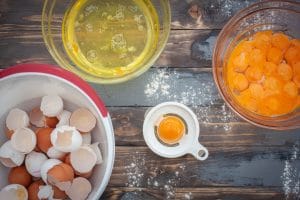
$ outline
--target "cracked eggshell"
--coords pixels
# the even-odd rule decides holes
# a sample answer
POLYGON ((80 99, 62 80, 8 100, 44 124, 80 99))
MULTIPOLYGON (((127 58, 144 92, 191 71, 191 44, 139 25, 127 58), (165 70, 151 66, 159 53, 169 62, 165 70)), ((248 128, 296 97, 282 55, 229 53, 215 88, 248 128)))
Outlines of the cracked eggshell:
POLYGON ((28 200, 39 200, 38 195, 39 189, 40 191, 39 187, 41 186, 43 186, 46 184, 41 180, 36 180, 38 181, 34 181, 28 188, 28 200))
POLYGON ((69 121, 71 116, 71 112, 67 111, 68 110, 63 110, 57 117, 59 121, 57 125, 55 126, 58 127, 66 125, 69 126, 69 121))
POLYGON ((89 132, 87 133, 81 133, 81 134, 83 141, 83 145, 90 145, 91 143, 92 138, 91 137, 91 133, 89 132))
POLYGON ((12 184, 5 186, 0 192, 0 199, 3 200, 28 200, 28 194, 27 190, 24 186, 17 184, 12 184))
POLYGON ((28 127, 29 125, 29 117, 26 112, 20 109, 16 108, 10 110, 6 119, 6 126, 9 130, 13 130, 14 131, 20 128, 28 127))
POLYGON ((25 166, 22 165, 22 166, 15 167, 10 169, 8 176, 8 180, 9 184, 19 184, 25 186, 23 187, 27 187, 31 184, 32 180, 32 177, 27 170, 25 166))
POLYGON ((92 148, 95 153, 97 157, 97 161, 96 164, 100 164, 104 161, 103 160, 100 148, 99 147, 99 142, 95 143, 94 143, 91 145, 89 145, 91 149, 92 148))
POLYGON ((92 189, 91 183, 85 178, 81 177, 78 177, 74 179, 72 184, 70 188, 66 191, 66 193, 69 197, 70 199, 75 200, 83 200, 87 199, 87 198, 90 193, 92 189))
POLYGON ((47 156, 42 153, 37 152, 33 151, 28 154, 27 155, 25 159, 25 164, 26 168, 29 173, 30 174, 35 177, 41 177, 41 168, 43 164, 46 160, 48 160, 47 156))
POLYGON ((64 158, 66 154, 65 152, 62 152, 58 150, 54 147, 53 146, 49 148, 47 152, 47 155, 49 158, 58 159, 60 160, 64 158))
POLYGON ((49 170, 47 174, 48 178, 47 179, 49 184, 56 186, 57 183, 62 182, 72 182, 74 178, 74 172, 73 168, 69 165, 64 163, 61 163, 53 167, 49 170))
POLYGON ((97 156, 96 154, 92 148, 88 146, 82 146, 77 150, 75 151, 70 153, 70 162, 75 171, 81 174, 89 173, 94 167, 96 164, 97 160, 97 156))
POLYGON ((43 181, 47 184, 48 184, 48 179, 47 181, 48 176, 48 174, 47 176, 49 170, 53 168, 55 166, 61 164, 59 163, 63 163, 60 160, 56 159, 49 159, 47 160, 46 160, 43 164, 41 168, 41 176, 43 181))
POLYGON ((59 115, 63 110, 63 101, 60 96, 54 95, 47 95, 42 98, 42 100, 41 104, 40 109, 43 113, 46 116, 51 117, 55 117, 59 115))
POLYGON ((27 128, 19 128, 21 129, 17 129, 12 136, 11 141, 12 147, 18 151, 25 154, 30 153, 35 147, 37 143, 37 140, 36 135, 31 129, 27 128))
POLYGON ((32 109, 30 113, 29 112, 30 123, 35 126, 39 128, 44 127, 44 116, 41 110, 39 110, 41 109, 37 107, 37 108, 32 109))
POLYGON ((53 199, 54 192, 52 186, 48 185, 41 185, 43 186, 39 186, 38 197, 38 199, 49 199, 49 200, 53 199))
POLYGON ((6 142, 0 147, 0 160, 3 165, 7 167, 14 167, 22 165, 23 161, 24 161, 25 155, 18 151, 13 148, 10 140, 6 142))
POLYGON ((45 116, 44 121, 44 126, 50 128, 55 128, 59 121, 57 117, 49 117, 45 116))
POLYGON ((77 131, 75 127, 65 126, 60 126, 52 131, 51 136, 51 142, 52 144, 55 148, 56 149, 63 152, 72 152, 77 150, 82 144, 82 138, 81 134, 77 131))
POLYGON ((86 133, 91 131, 96 125, 96 118, 88 109, 84 108, 79 108, 73 112, 70 118, 70 126, 73 126, 81 132, 85 132, 86 133))
POLYGON ((37 146, 42 152, 47 153, 49 148, 52 147, 51 140, 51 134, 53 130, 52 128, 41 128, 36 131, 37 141, 37 146))

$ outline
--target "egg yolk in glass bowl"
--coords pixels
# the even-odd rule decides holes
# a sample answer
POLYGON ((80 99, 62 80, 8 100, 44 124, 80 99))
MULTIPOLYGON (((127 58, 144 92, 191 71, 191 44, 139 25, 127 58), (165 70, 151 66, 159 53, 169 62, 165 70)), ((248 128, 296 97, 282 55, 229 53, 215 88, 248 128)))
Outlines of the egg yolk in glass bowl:
POLYGON ((260 115, 267 116, 277 116, 287 114, 293 111, 299 107, 300 99, 299 91, 300 83, 300 39, 294 39, 280 32, 262 31, 263 32, 258 32, 251 37, 240 41, 234 48, 229 57, 225 71, 227 83, 230 90, 238 103, 245 108, 260 115))

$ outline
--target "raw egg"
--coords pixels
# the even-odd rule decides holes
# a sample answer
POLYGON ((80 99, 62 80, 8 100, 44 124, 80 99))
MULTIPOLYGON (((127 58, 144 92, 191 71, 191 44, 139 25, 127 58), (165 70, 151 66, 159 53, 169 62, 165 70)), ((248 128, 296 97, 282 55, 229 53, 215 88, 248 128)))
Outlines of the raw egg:
POLYGON ((175 144, 182 138, 185 132, 186 128, 185 129, 185 124, 182 119, 176 116, 170 115, 165 117, 159 122, 159 123, 157 127, 157 135, 160 140, 165 143, 170 145, 175 144))

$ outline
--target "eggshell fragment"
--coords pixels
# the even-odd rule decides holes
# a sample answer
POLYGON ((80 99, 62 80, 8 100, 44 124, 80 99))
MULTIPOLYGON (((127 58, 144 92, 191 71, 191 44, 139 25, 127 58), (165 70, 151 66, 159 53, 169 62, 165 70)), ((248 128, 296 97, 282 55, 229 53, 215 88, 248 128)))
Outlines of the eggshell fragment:
POLYGON ((48 174, 47 176, 49 170, 53 168, 55 166, 61 164, 59 163, 63 163, 59 160, 55 159, 49 159, 47 160, 46 160, 43 164, 41 168, 41 176, 43 181, 47 184, 48 184, 48 179, 47 181, 48 176, 48 174))
POLYGON ((27 155, 25 159, 25 164, 26 168, 29 173, 30 174, 35 177, 41 177, 41 168, 43 164, 48 158, 42 153, 37 152, 33 151, 28 154, 27 155))
POLYGON ((30 152, 35 148, 37 141, 36 135, 31 129, 27 128, 19 128, 21 129, 17 129, 12 136, 11 141, 12 147, 18 151, 22 153, 26 154, 30 152))
POLYGON ((90 132, 96 125, 96 119, 95 117, 88 109, 84 108, 79 108, 73 112, 70 118, 70 126, 73 126, 81 132, 90 132))
POLYGON ((52 144, 55 148, 56 149, 63 152, 69 152, 76 151, 82 144, 82 138, 81 134, 77 131, 75 127, 65 126, 60 126, 52 131, 51 136, 51 142, 52 144))
POLYGON ((39 149, 45 153, 47 153, 49 148, 52 147, 51 140, 51 134, 53 130, 52 128, 41 128, 36 131, 37 141, 37 145, 39 149))
POLYGON ((48 183, 52 185, 56 185, 59 182, 65 182, 69 181, 72 182, 74 178, 74 173, 73 168, 69 165, 64 163, 60 163, 60 164, 54 166, 50 169, 49 170, 47 174, 47 179, 48 183))
POLYGON ((90 132, 88 133, 84 133, 80 134, 82 135, 83 143, 83 145, 90 145, 91 143, 92 138, 91 137, 91 133, 90 132))
POLYGON ((27 200, 28 198, 28 194, 27 190, 24 186, 17 184, 12 184, 5 186, 0 192, 0 199, 3 200, 27 200))
POLYGON ((33 109, 32 109, 29 115, 30 121, 31 124, 35 126, 40 128, 43 127, 44 127, 44 117, 43 112, 39 109, 41 108, 35 108, 33 109))
POLYGON ((63 159, 65 157, 66 153, 64 152, 62 152, 56 149, 55 149, 53 146, 49 148, 47 152, 47 154, 49 158, 58 159, 63 159))
POLYGON ((53 196, 54 192, 52 186, 48 185, 42 185, 44 186, 39 186, 38 197, 38 199, 53 199, 53 196))
POLYGON ((14 131, 20 128, 28 127, 29 125, 29 118, 26 112, 20 109, 16 108, 10 110, 6 119, 6 125, 9 130, 14 130, 14 131))
POLYGON ((80 173, 75 171, 75 174, 78 176, 86 178, 90 178, 92 175, 93 174, 93 170, 89 171, 91 172, 85 173, 80 173))
POLYGON ((9 130, 6 126, 5 130, 5 134, 8 139, 12 139, 11 138, 14 132, 13 130, 9 130))
POLYGON ((18 151, 13 148, 10 140, 6 142, 0 147, 0 160, 3 165, 7 167, 14 167, 22 165, 23 161, 24 161, 25 155, 18 151))
POLYGON ((26 169, 25 166, 20 166, 12 168, 11 169, 8 175, 8 182, 11 184, 19 184, 25 186, 23 187, 28 187, 31 183, 32 182, 32 178, 31 176, 26 169))
POLYGON ((66 199, 67 197, 66 193, 58 188, 59 187, 52 186, 53 192, 53 198, 56 199, 61 199, 59 200, 63 199, 66 199))
POLYGON ((103 161, 101 151, 99 147, 99 143, 98 142, 96 143, 91 144, 93 145, 89 145, 93 150, 97 156, 97 160, 96 164, 101 164, 103 161))
POLYGON ((50 128, 55 128, 58 123, 59 122, 57 117, 49 117, 45 116, 44 119, 44 126, 50 128))
POLYGON ((66 191, 66 193, 69 197, 70 199, 75 200, 85 200, 88 196, 90 193, 92 189, 91 183, 86 179, 81 177, 78 177, 74 179, 72 184, 70 188, 66 191))
POLYGON ((69 121, 71 116, 71 112, 67 111, 68 110, 63 110, 57 117, 59 121, 57 125, 55 126, 57 127, 66 125, 69 126, 69 121))
POLYGON ((72 166, 76 172, 81 173, 87 173, 91 171, 96 164, 97 160, 97 156, 93 149, 91 147, 87 146, 81 146, 77 151, 71 152, 70 157, 70 161, 72 166))
POLYGON ((38 197, 38 193, 40 189, 39 188, 40 186, 44 186, 45 184, 42 180, 38 180, 34 182, 28 187, 28 200, 41 200, 38 197))
POLYGON ((63 101, 59 96, 55 95, 53 95, 43 96, 41 104, 40 109, 43 113, 46 116, 51 117, 55 117, 60 114, 63 110, 63 101))

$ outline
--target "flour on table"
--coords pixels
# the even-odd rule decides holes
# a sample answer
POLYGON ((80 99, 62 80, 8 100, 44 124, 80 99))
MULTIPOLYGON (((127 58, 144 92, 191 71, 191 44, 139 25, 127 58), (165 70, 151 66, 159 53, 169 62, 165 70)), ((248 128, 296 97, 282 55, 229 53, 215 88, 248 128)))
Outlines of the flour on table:
POLYGON ((199 120, 200 124, 207 125, 215 124, 214 128, 218 128, 221 126, 223 126, 225 132, 230 132, 232 127, 232 126, 229 122, 237 119, 235 114, 224 104, 218 105, 220 109, 215 111, 216 115, 211 117, 212 109, 217 108, 216 104, 219 99, 218 94, 215 94, 216 90, 215 86, 212 79, 207 82, 200 82, 198 87, 183 84, 181 80, 183 75, 174 70, 164 68, 162 69, 157 69, 156 72, 151 75, 145 87, 144 91, 147 98, 151 103, 155 104, 162 103, 161 100, 166 101, 175 101, 186 105, 193 109, 199 120), (214 122, 215 119, 217 119, 219 123, 214 122))
MULTIPOLYGON (((181 179, 181 175, 185 170, 186 166, 184 164, 180 164, 173 172, 168 171, 162 167, 158 166, 145 165, 146 159, 145 155, 140 152, 135 152, 130 158, 127 162, 125 168, 126 172, 127 180, 126 186, 129 187, 134 188, 138 187, 143 188, 150 188, 158 190, 164 192, 164 199, 171 199, 175 198, 175 190, 179 183, 181 179)), ((185 195, 193 196, 189 193, 185 195)))

